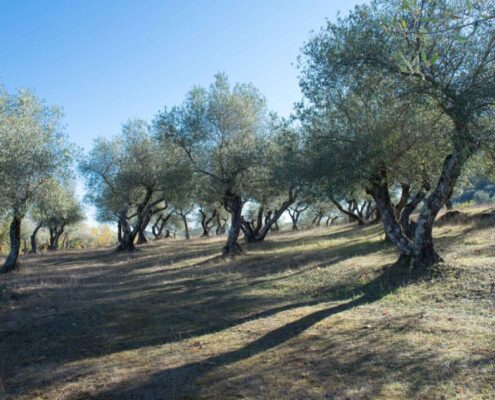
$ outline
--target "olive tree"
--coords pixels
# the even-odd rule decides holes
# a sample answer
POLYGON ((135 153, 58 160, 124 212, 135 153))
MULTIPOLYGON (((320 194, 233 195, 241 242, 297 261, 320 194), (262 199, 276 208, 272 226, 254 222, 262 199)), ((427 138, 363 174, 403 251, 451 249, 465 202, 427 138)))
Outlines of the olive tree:
POLYGON ((159 113, 154 124, 157 136, 165 146, 172 142, 184 151, 196 173, 202 174, 208 178, 208 185, 218 194, 218 198, 231 216, 230 225, 227 241, 223 249, 223 256, 233 256, 241 250, 238 241, 241 225, 242 210, 246 199, 256 185, 256 178, 263 156, 262 140, 266 129, 267 110, 264 97, 250 84, 237 84, 232 86, 225 75, 219 73, 208 89, 197 86, 189 92, 183 105, 159 113))
POLYGON ((41 227, 46 227, 49 231, 49 250, 58 250, 59 246, 59 240, 67 228, 71 225, 76 224, 84 220, 84 216, 82 207, 79 201, 74 194, 74 186, 67 182, 61 183, 55 180, 49 180, 43 184, 35 198, 33 206, 30 212, 31 218, 35 223, 35 227, 31 235, 31 253, 37 253, 36 236, 41 227))
POLYGON ((21 245, 21 223, 33 198, 47 180, 56 177, 67 176, 70 172, 70 166, 73 155, 73 147, 67 139, 61 123, 62 113, 57 107, 49 106, 30 92, 23 90, 11 95, 0 87, 0 180, 2 184, 0 190, 0 204, 9 213, 11 221, 9 230, 10 250, 1 271, 6 272, 16 269, 21 245))
POLYGON ((97 207, 97 217, 101 222, 118 221, 118 250, 133 251, 136 238, 139 244, 147 241, 145 231, 154 215, 164 211, 167 206, 166 201, 183 185, 187 183, 189 169, 182 156, 175 148, 162 146, 150 135, 147 123, 142 120, 132 120, 123 125, 122 133, 114 138, 108 139, 101 138, 96 140, 93 148, 80 164, 81 172, 87 177, 88 199, 97 207))
MULTIPOLYGON (((407 210, 416 209, 422 197, 421 208, 413 231, 405 229, 397 217, 390 193, 394 181, 390 176, 391 170, 384 162, 372 169, 367 190, 374 199, 380 212, 387 234, 413 269, 420 270, 427 268, 440 259, 433 246, 432 229, 434 220, 439 211, 448 201, 466 162, 484 143, 492 140, 493 131, 489 128, 495 99, 495 55, 494 2, 490 0, 473 2, 460 0, 417 1, 407 0, 377 1, 358 7, 346 18, 342 18, 335 24, 330 23, 305 46, 303 61, 302 88, 307 98, 318 108, 337 87, 373 74, 389 78, 392 92, 398 100, 397 92, 419 95, 420 102, 429 105, 431 111, 441 113, 439 119, 447 118, 450 126, 444 130, 446 141, 431 141, 431 151, 444 157, 439 171, 426 167, 424 183, 418 188, 418 196, 413 196, 407 210)), ((422 132, 409 129, 410 134, 425 137, 439 129, 430 119, 430 124, 418 124, 422 132)), ((411 151, 421 152, 427 149, 420 140, 410 143, 411 151)), ((404 126, 388 132, 403 132, 411 127, 404 126)), ((381 154, 387 154, 394 148, 389 145, 381 154)), ((429 114, 426 109, 420 116, 429 114)), ((409 113, 404 107, 401 113, 409 113)))
POLYGON ((263 241, 269 231, 277 228, 277 222, 280 218, 296 200, 305 183, 306 156, 303 152, 301 132, 288 122, 272 116, 270 128, 265 139, 264 158, 261 164, 262 168, 258 174, 258 183, 256 189, 252 191, 251 198, 258 206, 257 212, 253 210, 243 218, 241 228, 248 243, 263 241))

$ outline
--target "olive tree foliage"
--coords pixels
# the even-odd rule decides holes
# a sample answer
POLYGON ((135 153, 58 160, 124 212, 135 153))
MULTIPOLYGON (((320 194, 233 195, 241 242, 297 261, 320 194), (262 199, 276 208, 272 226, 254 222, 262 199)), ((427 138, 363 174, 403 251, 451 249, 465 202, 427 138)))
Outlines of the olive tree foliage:
MULTIPOLYGON (((392 176, 394 170, 389 163, 393 158, 371 166, 364 186, 377 204, 388 236, 398 247, 404 260, 415 270, 424 270, 440 259, 433 246, 432 232, 433 222, 440 209, 449 199, 465 163, 482 146, 493 141, 493 132, 489 122, 493 117, 493 106, 495 99, 495 53, 494 4, 493 0, 479 1, 451 0, 400 0, 385 1, 377 0, 368 5, 358 7, 347 17, 334 24, 330 23, 306 45, 301 63, 302 71, 301 86, 317 120, 326 117, 329 99, 337 92, 345 96, 345 105, 353 94, 353 83, 373 90, 373 85, 360 85, 364 81, 383 79, 379 84, 387 88, 392 102, 387 109, 386 97, 378 100, 375 119, 393 122, 392 126, 378 127, 384 137, 392 139, 396 143, 383 141, 383 149, 372 140, 366 142, 370 151, 379 150, 377 160, 383 155, 391 155, 400 143, 408 143, 410 150, 400 154, 401 160, 407 155, 425 162, 423 182, 415 179, 416 193, 407 205, 406 217, 422 201, 417 221, 405 223, 398 218, 390 194, 395 184, 402 180, 392 176), (442 155, 441 165, 438 169, 435 156, 430 166, 425 154, 442 155), (429 135, 435 138, 428 147, 423 142, 429 135), (402 95, 413 100, 404 100, 402 95)), ((346 130, 354 124, 356 115, 351 115, 344 128, 339 131, 345 142, 346 130)), ((356 163, 353 169, 369 168, 371 163, 356 163)), ((415 177, 418 169, 413 168, 415 177)))
POLYGON ((215 232, 213 229, 216 225, 218 227, 222 212, 223 206, 221 200, 215 190, 209 183, 209 177, 204 174, 196 174, 194 180, 195 184, 191 194, 189 194, 196 206, 195 215, 196 213, 196 220, 201 226, 202 232, 201 237, 208 237, 215 232))
POLYGON ((59 240, 69 226, 76 224, 84 220, 84 215, 82 206, 74 193, 75 191, 74 185, 68 182, 59 182, 52 179, 44 183, 44 184, 35 196, 30 212, 30 216, 35 225, 34 229, 31 235, 31 253, 37 253, 36 236, 39 230, 43 227, 49 229, 49 250, 58 250, 59 246, 59 240))
POLYGON ((0 205, 3 209, 8 211, 11 221, 9 230, 10 250, 1 271, 6 272, 16 269, 21 243, 20 233, 22 221, 33 198, 48 179, 70 175, 70 167, 74 153, 71 145, 68 141, 61 123, 62 111, 56 107, 49 106, 29 91, 22 90, 14 94, 9 94, 4 88, 0 87, 0 180, 2 184, 0 188, 0 205))
POLYGON ((264 157, 260 165, 257 188, 251 194, 251 201, 257 205, 257 210, 251 209, 249 215, 245 215, 242 219, 242 228, 245 238, 248 243, 263 241, 269 231, 278 229, 278 221, 281 217, 297 199, 299 194, 305 186, 306 160, 307 158, 303 151, 303 143, 300 130, 288 121, 280 119, 273 115, 271 119, 270 127, 265 140, 264 157))
POLYGON ((157 136, 166 147, 171 143, 181 148, 188 158, 195 172, 207 177, 208 185, 218 194, 218 198, 230 214, 231 219, 227 242, 223 250, 223 256, 232 256, 240 251, 238 239, 241 228, 242 209, 246 200, 257 185, 257 176, 263 156, 263 139, 267 124, 267 114, 265 100, 258 90, 249 84, 239 84, 231 85, 224 74, 218 74, 208 89, 198 86, 193 88, 182 105, 159 113, 154 125, 157 136))
POLYGON ((139 244, 147 241, 145 231, 154 215, 164 211, 167 206, 167 200, 174 196, 175 191, 188 182, 190 170, 183 156, 175 148, 162 146, 151 136, 146 122, 142 120, 132 120, 124 124, 121 134, 110 139, 100 138, 96 140, 92 149, 80 164, 80 169, 87 179, 87 199, 97 207, 97 219, 102 222, 116 221, 118 225, 119 250, 133 251, 136 238, 139 244))

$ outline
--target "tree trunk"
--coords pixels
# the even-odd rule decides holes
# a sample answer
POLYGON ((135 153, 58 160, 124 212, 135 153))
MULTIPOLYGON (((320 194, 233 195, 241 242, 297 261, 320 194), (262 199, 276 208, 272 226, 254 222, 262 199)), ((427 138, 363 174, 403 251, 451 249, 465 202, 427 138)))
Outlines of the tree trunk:
MULTIPOLYGON (((201 237, 208 237, 210 236, 210 232, 214 224, 214 220, 217 216, 218 211, 215 209, 210 217, 207 216, 206 212, 201 209, 199 211, 201 215, 201 224, 203 231, 201 237)), ((218 217, 217 220, 218 222, 218 217)))
POLYGON ((62 240, 62 249, 67 249, 68 247, 68 240, 69 234, 67 233, 66 232, 62 240))
POLYGON ((273 211, 268 211, 264 219, 264 225, 263 222, 263 216, 264 208, 261 206, 258 211, 256 224, 247 222, 241 218, 241 228, 243 231, 247 242, 250 243, 263 241, 269 231, 275 226, 278 231, 278 226, 277 222, 281 216, 295 200, 298 192, 289 188, 288 194, 288 198, 283 202, 278 210, 273 211))
POLYGON ((359 225, 364 225, 365 221, 357 215, 352 212, 352 208, 351 205, 350 205, 348 210, 344 209, 340 203, 334 198, 330 196, 330 200, 338 209, 338 210, 349 217, 349 223, 352 223, 357 221, 359 225))
POLYGON ((222 255, 225 257, 232 257, 242 252, 242 250, 238 242, 238 239, 241 228, 241 223, 243 203, 241 196, 237 194, 230 191, 227 191, 224 198, 224 205, 227 210, 231 216, 231 222, 228 234, 227 241, 223 249, 222 255))
POLYGON ((188 224, 186 215, 181 215, 183 221, 185 233, 185 239, 189 240, 190 238, 190 236, 188 224))
POLYGON ((10 225, 9 231, 10 245, 10 251, 6 259, 2 269, 4 273, 12 271, 16 269, 18 265, 18 260, 21 244, 21 227, 22 215, 15 209, 12 221, 10 225))
POLYGON ((328 216, 326 221, 326 225, 327 227, 332 226, 334 222, 338 217, 339 216, 328 216))
POLYGON ((201 237, 209 237, 209 230, 207 222, 207 216, 205 212, 201 209, 200 208, 199 212, 201 215, 201 224, 203 232, 202 231, 201 237))
POLYGON ((148 242, 146 236, 145 232, 142 226, 141 225, 138 229, 137 242, 137 244, 144 244, 148 242))
POLYGON ((42 227, 42 223, 39 223, 35 228, 30 238, 31 246, 31 252, 32 254, 36 254, 37 252, 37 247, 36 236, 38 232, 41 228, 42 227))
POLYGON ((289 214, 291 218, 292 222, 292 230, 298 230, 298 225, 297 227, 298 219, 299 215, 298 215, 297 211, 293 211, 292 214, 289 210, 289 214))
POLYGON ((119 213, 119 222, 122 229, 122 234, 121 240, 117 248, 118 251, 124 251, 129 252, 135 250, 134 237, 130 226, 127 219, 127 210, 121 210, 119 213))
POLYGON ((59 229, 57 226, 56 226, 49 228, 50 236, 50 240, 48 250, 52 250, 53 251, 58 250, 59 246, 59 240, 64 231, 65 225, 61 225, 59 229))
POLYGON ((118 243, 120 244, 122 241, 122 225, 119 219, 118 224, 118 230, 117 235, 118 243))
POLYGON ((223 234, 225 234, 225 230, 226 220, 222 219, 220 215, 220 212, 218 212, 216 216, 216 225, 217 225, 215 233, 217 236, 223 234))
MULTIPOLYGON (((432 234, 433 223, 439 211, 451 197, 455 185, 464 164, 473 151, 469 148, 456 148, 453 153, 445 158, 441 174, 434 190, 424 201, 418 217, 411 233, 403 229, 405 217, 401 222, 397 221, 394 208, 389 196, 386 171, 384 168, 372 178, 372 194, 379 209, 386 233, 392 242, 398 247, 401 254, 400 260, 406 262, 410 270, 417 274, 427 271, 432 265, 441 260, 440 256, 435 252, 432 234)), ((409 210, 409 216, 413 210, 409 210)), ((422 199, 418 199, 418 204, 422 199)))

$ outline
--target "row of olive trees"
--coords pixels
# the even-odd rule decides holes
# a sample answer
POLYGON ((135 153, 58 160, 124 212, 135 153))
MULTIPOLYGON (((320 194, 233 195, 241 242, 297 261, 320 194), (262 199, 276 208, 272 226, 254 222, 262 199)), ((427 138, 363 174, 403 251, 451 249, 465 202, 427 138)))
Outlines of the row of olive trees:
MULTIPOLYGON (((98 139, 79 165, 87 180, 88 198, 97 208, 99 221, 117 221, 119 250, 132 251, 136 243, 145 243, 150 229, 155 237, 163 236, 172 217, 183 222, 185 235, 189 237, 188 215, 199 212, 204 237, 216 226, 220 233, 225 212, 231 215, 224 255, 239 253, 239 236, 242 231, 247 242, 262 241, 286 211, 290 216, 295 230, 301 213, 310 205, 315 213, 314 224, 320 224, 323 218, 335 215, 329 205, 361 225, 382 220, 388 239, 398 247, 402 258, 414 269, 425 269, 441 259, 433 247, 432 225, 440 209, 447 204, 468 162, 479 155, 493 157, 494 138, 495 58, 494 1, 436 0, 377 0, 355 9, 349 16, 328 24, 305 45, 300 60, 300 83, 304 98, 289 121, 282 120, 268 111, 264 97, 250 84, 231 85, 221 73, 209 87, 193 87, 182 104, 159 112, 151 124, 137 119, 125 124, 121 134, 111 139, 98 139)), ((11 213, 11 251, 4 268, 12 269, 17 259, 19 225, 31 204, 43 204, 41 188, 50 181, 63 184, 72 157, 59 127, 59 113, 24 92, 12 97, 2 94, 0 170, 5 185, 0 194, 5 209, 11 213)), ((52 224, 54 244, 62 224, 52 224)), ((38 219, 48 225, 49 218, 41 212, 38 219)))
POLYGON ((71 177, 71 166, 74 155, 73 146, 68 142, 61 123, 61 113, 58 108, 48 106, 29 91, 20 91, 15 94, 10 94, 0 86, 0 183, 0 210, 2 217, 10 220, 8 231, 10 250, 2 268, 3 273, 16 269, 21 246, 21 223, 28 213, 37 224, 33 235, 33 250, 36 250, 36 234, 42 226, 48 228, 50 232, 50 247, 55 249, 66 226, 83 219, 81 207, 68 187, 71 177))
POLYGON ((378 0, 358 7, 348 16, 326 26, 305 45, 299 63, 304 100, 297 106, 290 124, 268 112, 263 96, 251 84, 230 85, 226 76, 219 74, 210 88, 194 87, 181 105, 161 111, 150 126, 141 121, 129 122, 119 138, 98 141, 80 169, 87 175, 91 200, 97 205, 101 220, 118 220, 120 248, 131 250, 137 234, 138 243, 146 241, 145 229, 154 218, 154 227, 166 223, 162 213, 171 203, 186 224, 188 213, 199 207, 205 232, 221 205, 230 215, 230 225, 223 255, 233 255, 240 251, 238 239, 242 231, 247 242, 262 241, 284 212, 288 212, 296 229, 299 216, 310 205, 317 211, 314 222, 320 224, 329 203, 359 225, 382 220, 388 239, 398 247, 402 259, 415 269, 427 268, 441 259, 434 248, 432 233, 433 223, 440 209, 448 204, 465 166, 475 154, 493 154, 495 83, 494 1, 439 0, 434 2, 409 0, 378 0), (247 202, 259 205, 257 210, 242 210, 247 202))
POLYGON ((199 213, 203 236, 208 236, 213 226, 217 225, 217 233, 222 233, 225 228, 225 210, 231 215, 227 242, 223 251, 224 255, 233 255, 239 251, 238 237, 242 230, 248 242, 261 241, 295 200, 302 185, 300 170, 305 161, 302 156, 300 136, 296 129, 268 112, 264 97, 251 85, 230 85, 225 75, 219 74, 209 88, 194 87, 188 94, 183 105, 160 112, 151 125, 138 119, 124 124, 122 134, 110 139, 98 139, 93 148, 81 163, 80 169, 87 178, 88 198, 97 208, 99 221, 117 221, 119 246, 121 250, 133 250, 135 242, 139 244, 147 241, 146 231, 150 226, 155 237, 160 237, 172 213, 183 221, 185 236, 189 238, 188 215, 194 211, 199 213), (258 203, 256 222, 243 217, 243 207, 247 201, 258 203))

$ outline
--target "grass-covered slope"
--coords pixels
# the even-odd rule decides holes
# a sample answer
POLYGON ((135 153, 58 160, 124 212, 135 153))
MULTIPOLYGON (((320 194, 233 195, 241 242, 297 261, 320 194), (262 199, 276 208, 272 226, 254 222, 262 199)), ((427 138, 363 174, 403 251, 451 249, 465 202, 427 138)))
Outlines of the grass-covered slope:
POLYGON ((4 393, 7 399, 151 399, 196 398, 219 399, 491 399, 495 397, 495 229, 486 224, 476 225, 474 221, 460 225, 446 225, 436 228, 437 246, 445 260, 434 278, 394 289, 388 285, 387 268, 397 258, 394 248, 384 243, 379 225, 362 228, 348 226, 273 235, 264 243, 248 247, 245 255, 231 262, 217 258, 223 239, 168 240, 145 246, 129 256, 108 250, 63 253, 24 258, 22 271, 0 277, 0 377, 0 399, 4 393))

